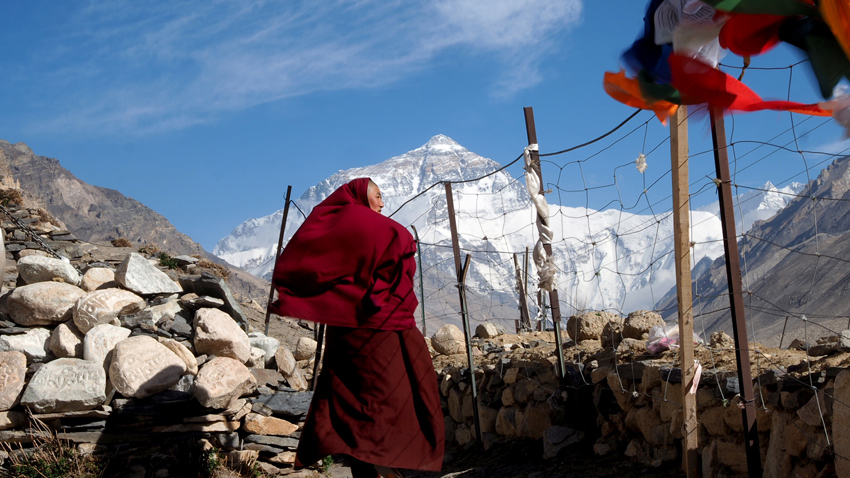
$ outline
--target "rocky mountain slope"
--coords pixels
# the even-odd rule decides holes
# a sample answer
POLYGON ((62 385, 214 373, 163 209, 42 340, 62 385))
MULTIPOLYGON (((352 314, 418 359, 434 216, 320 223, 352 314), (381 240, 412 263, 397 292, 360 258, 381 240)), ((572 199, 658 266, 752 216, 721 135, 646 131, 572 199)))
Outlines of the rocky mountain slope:
MULTIPOLYGON (((785 345, 795 338, 811 341, 812 337, 836 333, 846 328, 850 309, 850 254, 850 156, 835 161, 773 217, 757 223, 739 240, 747 319, 758 341, 777 345, 785 325, 785 318, 789 317, 785 334, 785 345)), ((724 258, 720 257, 703 273, 695 279, 694 289, 697 326, 709 332, 722 329, 731 330, 731 317, 728 311, 728 292, 724 258)), ((670 294, 657 305, 671 321, 675 314, 675 294, 670 294)))

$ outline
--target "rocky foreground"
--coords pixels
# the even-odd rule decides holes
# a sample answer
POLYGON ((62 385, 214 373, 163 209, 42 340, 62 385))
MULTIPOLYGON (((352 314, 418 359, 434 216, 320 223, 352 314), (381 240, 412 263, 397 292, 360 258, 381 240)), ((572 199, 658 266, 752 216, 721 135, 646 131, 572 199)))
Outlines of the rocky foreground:
MULTIPOLYGON (((252 467, 266 475, 319 476, 320 468, 295 471, 291 467, 302 421, 309 405, 316 347, 311 331, 289 319, 274 317, 269 336, 253 330, 263 330, 262 317, 249 301, 235 299, 220 269, 190 256, 171 257, 152 250, 85 244, 35 209, 9 207, 12 217, 4 220, 7 271, 0 312, 0 442, 15 445, 0 452, 1 466, 8 467, 15 454, 30 451, 46 433, 38 423, 76 444, 79 452, 109 455, 111 471, 118 476, 197 476, 199 457, 206 450, 220 450, 234 467, 252 467)), ((645 346, 652 327, 664 323, 656 313, 641 311, 624 318, 597 311, 570 318, 563 338, 568 372, 560 377, 552 332, 509 334, 493 324, 478 324, 473 342, 474 368, 468 366, 463 333, 448 325, 429 338, 444 405, 448 446, 446 471, 469 464, 470 453, 481 458, 473 466, 487 476, 571 476, 564 459, 576 450, 597 456, 600 463, 631 463, 651 473, 676 467, 681 459, 681 375, 674 350, 648 354, 645 346), (524 457, 509 455, 534 448, 549 468, 527 465, 524 457)), ((850 476, 850 380, 850 331, 809 344, 797 342, 789 350, 769 349, 754 343, 752 352, 757 403, 746 405, 740 400, 732 340, 720 332, 695 350, 703 369, 697 398, 702 476, 746 476, 747 467, 743 444, 742 406, 756 407, 765 476, 850 476)), ((434 477, 442 475, 418 473, 413 476, 434 477)))

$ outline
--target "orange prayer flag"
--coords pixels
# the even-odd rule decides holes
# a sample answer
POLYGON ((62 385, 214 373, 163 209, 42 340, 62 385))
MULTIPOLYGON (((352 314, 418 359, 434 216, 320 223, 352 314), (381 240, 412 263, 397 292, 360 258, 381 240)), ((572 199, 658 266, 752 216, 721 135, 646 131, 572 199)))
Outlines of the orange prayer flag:
POLYGON ((618 73, 609 72, 605 72, 604 76, 603 85, 606 92, 614 99, 626 105, 642 109, 653 111, 662 124, 666 126, 668 117, 674 114, 678 110, 678 105, 663 100, 655 101, 649 101, 644 98, 641 93, 639 83, 636 79, 626 77, 625 71, 621 69, 618 73))

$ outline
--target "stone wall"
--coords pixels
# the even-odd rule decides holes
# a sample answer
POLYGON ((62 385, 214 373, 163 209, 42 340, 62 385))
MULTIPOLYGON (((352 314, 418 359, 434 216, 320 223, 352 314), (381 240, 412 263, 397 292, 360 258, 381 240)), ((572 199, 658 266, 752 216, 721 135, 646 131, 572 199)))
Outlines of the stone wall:
MULTIPOLYGON (((613 352, 618 349, 600 347, 601 326, 591 342, 585 342, 580 359, 568 361, 566 377, 559 378, 550 340, 543 342, 534 337, 512 336, 499 342, 492 338, 474 338, 480 424, 483 448, 513 440, 539 440, 546 458, 555 456, 560 450, 584 440, 591 441, 597 455, 617 454, 644 465, 659 466, 666 462, 681 463, 683 443, 681 370, 674 367, 675 353, 656 358, 641 354, 631 354, 635 360, 627 361, 613 352)), ((850 354, 833 346, 831 356, 811 357, 811 374, 805 361, 785 368, 763 368, 754 381, 758 430, 763 470, 766 477, 805 476, 809 477, 850 476, 850 399, 850 373, 846 368, 850 354)), ((707 360, 696 396, 698 418, 699 460, 702 476, 748 476, 744 442, 742 404, 735 369, 710 368, 707 360)), ((476 441, 470 369, 455 365, 438 370, 447 426, 447 440, 451 446, 470 446, 476 441)), ((576 352, 577 344, 564 337, 568 356, 576 352)), ((451 358, 457 363, 466 363, 465 355, 451 358)), ((696 347, 704 352, 716 344, 696 347)), ((762 366, 777 367, 767 359, 762 366)))
MULTIPOLYGON (((12 453, 28 453, 52 431, 75 444, 79 452, 108 455, 110 476, 197 476, 201 453, 213 448, 229 456, 228 462, 258 467, 267 475, 291 472, 301 424, 313 395, 308 389, 316 346, 310 331, 291 322, 280 340, 251 330, 251 325, 228 289, 227 282, 204 269, 196 257, 178 256, 164 262, 155 254, 140 254, 132 249, 83 243, 38 210, 11 206, 7 208, 14 218, 2 218, 7 263, 0 309, 0 440, 11 445, 12 453), (45 252, 45 244, 62 258, 45 252)), ((10 448, 0 450, 0 469, 11 465, 10 448)), ((314 469, 293 474, 314 477, 314 469)))

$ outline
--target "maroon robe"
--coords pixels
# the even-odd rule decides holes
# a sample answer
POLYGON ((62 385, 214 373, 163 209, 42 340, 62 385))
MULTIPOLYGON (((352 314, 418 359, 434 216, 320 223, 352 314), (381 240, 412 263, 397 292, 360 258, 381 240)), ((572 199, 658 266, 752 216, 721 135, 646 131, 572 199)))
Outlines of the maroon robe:
POLYGON ((396 222, 370 210, 367 196, 368 178, 360 178, 343 185, 316 207, 291 240, 275 265, 273 280, 280 297, 271 310, 277 314, 328 324, 323 367, 298 447, 295 467, 310 465, 330 454, 346 454, 364 462, 387 467, 438 471, 442 464, 445 434, 436 375, 424 337, 415 327, 414 313, 418 304, 413 290, 415 242, 410 234, 396 222))

